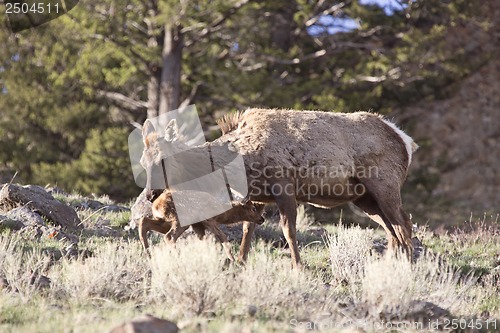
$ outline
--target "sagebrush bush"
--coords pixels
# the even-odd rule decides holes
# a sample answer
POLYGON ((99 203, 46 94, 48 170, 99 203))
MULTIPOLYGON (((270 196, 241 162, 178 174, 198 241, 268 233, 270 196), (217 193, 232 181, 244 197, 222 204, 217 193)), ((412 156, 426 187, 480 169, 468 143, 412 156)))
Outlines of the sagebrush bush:
POLYGON ((472 288, 477 279, 471 276, 463 277, 457 269, 428 254, 420 257, 416 263, 412 263, 403 255, 386 254, 383 258, 370 258, 366 264, 361 283, 361 296, 358 302, 362 304, 367 304, 371 315, 377 317, 381 313, 389 313, 403 317, 412 312, 412 301, 426 301, 445 309, 456 315, 470 313, 476 310, 479 301, 472 288))
POLYGON ((43 272, 48 268, 48 258, 42 255, 40 249, 24 249, 22 246, 22 238, 16 234, 5 234, 0 236, 0 279, 4 279, 8 286, 8 290, 17 293, 23 301, 29 300, 35 293, 39 291, 39 282, 43 272))
POLYGON ((190 241, 181 240, 174 246, 157 246, 153 249, 150 263, 151 271, 151 299, 162 302, 180 314, 191 315, 197 315, 207 311, 215 311, 230 300, 233 285, 228 283, 232 275, 231 270, 224 267, 226 257, 221 251, 219 246, 210 241, 200 241, 196 240, 190 241))
POLYGON ((297 213, 296 222, 297 230, 302 231, 306 230, 316 223, 315 217, 308 213, 307 214, 305 205, 302 204, 297 207, 297 213))
POLYGON ((294 313, 311 310, 313 303, 323 296, 320 292, 316 281, 311 278, 308 273, 291 270, 291 266, 288 258, 277 258, 272 256, 268 246, 259 245, 255 253, 251 254, 248 263, 242 267, 234 265, 225 266, 226 259, 225 254, 220 250, 220 245, 210 241, 185 241, 178 243, 176 247, 159 246, 154 249, 151 261, 152 276, 151 281, 151 296, 173 308, 179 313, 197 315, 208 311, 218 313, 223 313, 235 308, 241 308, 247 306, 255 306, 261 314, 268 316, 279 316, 289 313, 292 308, 294 313))
MULTIPOLYGON (((382 320, 417 320, 415 313, 419 305, 425 302, 450 312, 452 316, 464 317, 498 309, 497 279, 494 271, 482 278, 482 285, 447 262, 450 256, 439 258, 426 252, 413 264, 403 256, 380 255, 373 250, 374 230, 340 226, 327 240, 327 249, 321 246, 306 249, 316 255, 308 257, 324 261, 323 265, 311 265, 306 255, 303 270, 292 270, 289 258, 282 249, 261 241, 253 245, 247 265, 228 264, 222 247, 211 238, 201 241, 192 238, 179 241, 175 246, 167 246, 162 242, 152 247, 151 259, 141 248, 139 242, 97 237, 81 240, 80 247, 88 249, 89 256, 48 262, 47 249, 55 247, 47 240, 26 241, 16 234, 0 234, 0 277, 8 281, 10 287, 0 290, 0 332, 6 322, 8 327, 16 327, 16 332, 59 331, 61 327, 84 332, 107 331, 112 325, 146 312, 187 325, 186 332, 198 332, 197 323, 203 323, 201 331, 237 331, 243 325, 253 331, 283 331, 293 323, 307 325, 317 323, 328 332, 347 327, 355 328, 357 322, 372 328, 382 320), (49 288, 37 286, 36 277, 43 274, 51 279, 49 288)), ((477 242, 466 239, 463 246, 477 242)))
POLYGON ((242 268, 234 282, 235 286, 238 287, 238 302, 242 305, 252 305, 256 306, 269 316, 274 317, 286 315, 292 312, 296 315, 314 312, 316 307, 320 306, 324 300, 325 293, 322 290, 319 279, 314 279, 310 273, 306 271, 292 270, 289 258, 279 258, 272 255, 271 248, 267 245, 261 243, 257 246, 248 263, 242 268))
POLYGON ((330 254, 331 267, 334 283, 342 283, 353 284, 359 282, 362 275, 365 264, 369 257, 373 246, 374 233, 372 229, 362 229, 358 226, 354 227, 347 227, 343 225, 339 225, 337 233, 329 236, 327 242, 330 254))
POLYGON ((97 297, 101 298, 118 300, 137 299, 144 295, 149 268, 141 250, 137 243, 118 242, 114 243, 106 243, 96 249, 92 256, 88 258, 81 257, 76 260, 63 259, 61 263, 51 271, 50 277, 52 281, 52 291, 56 297, 72 297, 81 300, 97 297))

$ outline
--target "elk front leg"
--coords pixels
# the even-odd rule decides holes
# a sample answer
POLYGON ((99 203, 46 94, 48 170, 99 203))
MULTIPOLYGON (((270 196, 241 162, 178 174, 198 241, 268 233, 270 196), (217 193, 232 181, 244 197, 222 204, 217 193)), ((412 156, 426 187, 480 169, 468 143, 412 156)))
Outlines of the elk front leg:
POLYGON ((221 231, 216 222, 208 220, 204 222, 205 227, 211 232, 213 233, 216 238, 222 245, 227 255, 228 259, 232 262, 234 262, 234 256, 232 255, 231 246, 230 242, 228 240, 226 235, 221 231))
POLYGON ((243 224, 243 234, 240 246, 239 254, 238 258, 238 262, 242 263, 246 263, 248 255, 250 248, 252 238, 256 225, 255 223, 245 221, 243 224))
POLYGON ((165 235, 163 239, 164 239, 165 243, 170 244, 171 244, 175 243, 182 233, 189 228, 189 224, 188 226, 181 226, 179 222, 177 221, 173 221, 170 229, 165 235))

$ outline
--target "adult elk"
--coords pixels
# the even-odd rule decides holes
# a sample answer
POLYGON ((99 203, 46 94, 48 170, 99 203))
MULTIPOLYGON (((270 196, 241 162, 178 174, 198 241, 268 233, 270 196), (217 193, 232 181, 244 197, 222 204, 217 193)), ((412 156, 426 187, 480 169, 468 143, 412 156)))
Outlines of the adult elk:
MULTIPOLYGON (((237 154, 243 155, 250 200, 263 203, 276 202, 280 213, 282 230, 291 250, 292 266, 300 266, 300 258, 296 235, 296 202, 305 202, 321 207, 331 208, 349 202, 353 203, 384 228, 391 247, 400 247, 408 253, 412 253, 411 232, 411 223, 402 206, 400 190, 406 178, 412 155, 418 147, 411 138, 392 123, 373 113, 359 112, 346 114, 315 111, 274 110, 264 109, 249 109, 229 118, 221 128, 225 129, 225 134, 214 141, 195 147, 181 147, 184 143, 175 141, 178 130, 175 121, 171 121, 165 130, 166 136, 160 137, 150 121, 146 121, 143 127, 143 135, 145 147, 141 161, 149 176, 153 165, 159 163, 161 151, 158 147, 158 140, 166 140, 183 151, 185 161, 197 161, 201 156, 212 155, 214 168, 222 168, 234 159, 237 154)), ((179 172, 188 174, 198 172, 188 167, 173 165, 179 172)))

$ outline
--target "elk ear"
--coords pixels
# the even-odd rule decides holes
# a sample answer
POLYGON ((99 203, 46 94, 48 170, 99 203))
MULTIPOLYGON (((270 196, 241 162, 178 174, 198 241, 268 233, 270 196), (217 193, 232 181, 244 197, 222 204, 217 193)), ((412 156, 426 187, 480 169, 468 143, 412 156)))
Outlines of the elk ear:
POLYGON ((147 138, 150 134, 155 132, 155 129, 153 124, 151 120, 147 118, 142 127, 142 135, 144 144, 147 145, 147 138))
POLYGON ((176 119, 171 119, 173 120, 170 120, 165 129, 165 135, 164 137, 167 142, 173 142, 178 140, 179 136, 179 130, 177 124, 176 119))

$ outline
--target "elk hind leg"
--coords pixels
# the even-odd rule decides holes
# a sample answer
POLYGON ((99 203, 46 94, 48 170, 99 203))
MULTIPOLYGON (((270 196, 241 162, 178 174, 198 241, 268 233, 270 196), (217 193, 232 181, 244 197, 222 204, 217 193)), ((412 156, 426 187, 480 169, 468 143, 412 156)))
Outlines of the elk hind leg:
POLYGON ((386 187, 381 187, 381 182, 378 182, 375 186, 371 181, 363 182, 366 187, 367 192, 365 195, 371 195, 376 204, 377 209, 376 214, 383 220, 386 230, 392 239, 393 240, 388 243, 394 247, 399 246, 406 251, 408 255, 411 255, 413 248, 411 239, 412 233, 412 228, 410 220, 403 208, 399 188, 386 187))
POLYGON ((290 186, 291 183, 285 183, 283 184, 277 184, 282 188, 278 189, 281 193, 273 195, 274 197, 280 213, 280 222, 285 238, 286 239, 290 249, 292 262, 292 267, 297 269, 301 268, 300 254, 297 241, 296 228, 297 204, 295 196, 286 193, 287 186, 290 186))

